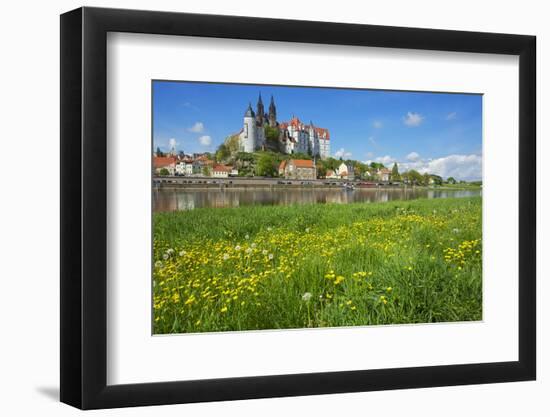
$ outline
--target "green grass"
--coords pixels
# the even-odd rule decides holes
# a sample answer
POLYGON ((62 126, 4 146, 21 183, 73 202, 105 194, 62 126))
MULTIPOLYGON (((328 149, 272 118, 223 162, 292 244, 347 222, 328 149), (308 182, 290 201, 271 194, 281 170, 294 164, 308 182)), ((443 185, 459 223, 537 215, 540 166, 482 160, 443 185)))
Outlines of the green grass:
POLYGON ((481 230, 481 197, 469 198, 403 201, 373 204, 270 206, 197 210, 154 214, 154 333, 168 333, 365 325, 480 320, 482 311, 481 230))

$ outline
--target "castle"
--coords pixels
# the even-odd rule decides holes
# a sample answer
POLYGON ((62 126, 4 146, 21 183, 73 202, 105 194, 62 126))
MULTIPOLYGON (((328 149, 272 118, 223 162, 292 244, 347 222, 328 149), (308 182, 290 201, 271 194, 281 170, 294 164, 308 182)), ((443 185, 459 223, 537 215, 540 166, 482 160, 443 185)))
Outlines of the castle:
POLYGON ((283 122, 279 123, 277 119, 275 102, 272 95, 268 113, 265 112, 261 94, 258 99, 256 112, 254 112, 250 103, 244 114, 243 127, 239 134, 239 147, 242 152, 253 152, 267 147, 266 138, 266 127, 275 128, 279 133, 277 141, 277 150, 284 153, 289 154, 301 153, 310 155, 315 157, 326 158, 330 157, 330 133, 327 129, 314 126, 312 122, 308 124, 304 124, 296 117, 292 117, 289 122, 283 122))

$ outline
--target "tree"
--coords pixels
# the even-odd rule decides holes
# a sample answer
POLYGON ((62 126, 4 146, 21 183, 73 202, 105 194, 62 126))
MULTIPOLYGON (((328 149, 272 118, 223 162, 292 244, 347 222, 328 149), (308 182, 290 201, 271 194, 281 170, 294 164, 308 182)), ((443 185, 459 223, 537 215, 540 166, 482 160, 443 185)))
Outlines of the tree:
POLYGON ((317 176, 320 178, 322 178, 326 176, 327 169, 326 168, 322 163, 318 162, 316 165, 317 176))
POLYGON ((227 146, 223 143, 218 147, 218 148, 215 154, 216 161, 221 162, 227 160, 231 155, 231 154, 227 146))
POLYGON ((161 168, 159 172, 159 175, 164 176, 168 176, 170 174, 168 169, 166 168, 161 168))
POLYGON ((423 177, 418 171, 414 170, 409 170, 406 174, 402 174, 407 177, 408 181, 413 184, 422 184, 423 182, 423 177))
POLYGON ((276 127, 271 127, 267 125, 266 125, 264 129, 265 137, 268 142, 277 143, 279 138, 279 129, 276 127))
POLYGON ((425 173, 422 178, 422 183, 427 186, 428 185, 430 185, 432 177, 427 173, 425 173))
POLYGON ((229 153, 233 156, 239 152, 239 145, 240 147, 239 140, 239 135, 232 135, 234 136, 230 136, 225 139, 224 143, 229 153))
POLYGON ((208 165, 204 165, 202 168, 202 174, 207 177, 211 176, 211 170, 209 166, 208 165))
POLYGON ((434 184, 439 186, 442 185, 443 181, 443 179, 442 177, 438 175, 433 174, 430 176, 434 184))
POLYGON ((447 183, 450 184, 456 184, 457 182, 455 178, 454 177, 450 177, 447 179, 447 183))
POLYGON ((304 153, 296 153, 291 156, 291 159, 299 159, 310 160, 312 159, 311 155, 304 153))
POLYGON ((256 174, 259 176, 273 176, 276 174, 275 165, 276 161, 275 161, 273 156, 268 153, 262 153, 258 159, 256 166, 256 174))
POLYGON ((397 163, 394 163, 391 174, 391 180, 394 181, 401 181, 401 177, 399 173, 397 163))
POLYGON ((370 167, 376 170, 380 169, 385 167, 384 164, 375 162, 371 162, 370 165, 370 167))
POLYGON ((156 156, 159 157, 163 157, 164 155, 160 148, 160 147, 157 146, 156 152, 156 156))

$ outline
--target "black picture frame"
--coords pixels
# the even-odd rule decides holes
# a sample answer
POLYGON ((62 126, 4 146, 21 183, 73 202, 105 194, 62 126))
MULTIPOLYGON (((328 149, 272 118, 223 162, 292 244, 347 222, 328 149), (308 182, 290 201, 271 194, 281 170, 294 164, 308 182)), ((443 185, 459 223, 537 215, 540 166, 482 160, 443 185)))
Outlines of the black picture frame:
POLYGON ((289 396, 533 380, 536 376, 536 229, 536 38, 531 36, 289 20, 96 8, 84 7, 61 15, 61 309, 61 401, 82 409, 89 409, 289 396), (107 91, 106 52, 108 32, 120 32, 345 45, 517 55, 519 59, 519 238, 519 361, 505 362, 265 376, 107 386, 107 248, 107 91))

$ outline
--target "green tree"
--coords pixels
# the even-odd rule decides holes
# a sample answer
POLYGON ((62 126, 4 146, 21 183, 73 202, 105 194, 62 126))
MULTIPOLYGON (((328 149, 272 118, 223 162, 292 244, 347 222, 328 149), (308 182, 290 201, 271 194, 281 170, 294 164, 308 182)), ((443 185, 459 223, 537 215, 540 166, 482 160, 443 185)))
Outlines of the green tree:
POLYGON ((216 161, 221 162, 225 161, 230 158, 231 154, 226 144, 222 143, 218 148, 215 154, 216 161))
POLYGON ((170 174, 168 169, 166 168, 161 168, 159 172, 159 175, 164 176, 168 176, 170 174))
POLYGON ((203 175, 208 177, 211 176, 211 170, 209 166, 208 165, 204 165, 202 168, 202 173, 203 175))
POLYGON ((414 170, 409 170, 406 174, 408 181, 413 184, 422 184, 423 182, 423 177, 418 171, 414 170))
POLYGON ((438 175, 432 174, 431 176, 431 180, 432 178, 434 184, 439 186, 442 185, 443 181, 443 179, 442 177, 438 175))
POLYGON ((270 177, 275 176, 276 172, 275 166, 276 162, 273 156, 268 153, 262 153, 258 159, 256 166, 256 174, 259 176, 266 176, 270 177))
POLYGON ((276 127, 271 127, 267 125, 266 125, 264 129, 265 137, 268 142, 277 143, 279 138, 279 129, 276 127))
POLYGON ((427 186, 428 185, 430 185, 431 181, 431 176, 427 173, 425 173, 422 177, 422 183, 427 186))
POLYGON ((325 177, 326 175, 327 170, 325 166, 321 163, 319 161, 316 165, 317 175, 319 178, 325 177))
POLYGON ((401 181, 401 177, 399 173, 397 163, 394 163, 391 174, 391 180, 394 181, 401 181))
POLYGON ((450 177, 447 179, 447 183, 450 184, 456 184, 457 182, 455 178, 454 177, 450 177))
POLYGON ((224 143, 231 156, 233 156, 239 152, 239 145, 240 147, 239 139, 239 135, 234 135, 227 137, 224 143))
POLYGON ((299 159, 310 160, 312 159, 311 155, 304 153, 294 153, 296 154, 292 154, 290 159, 299 159))

